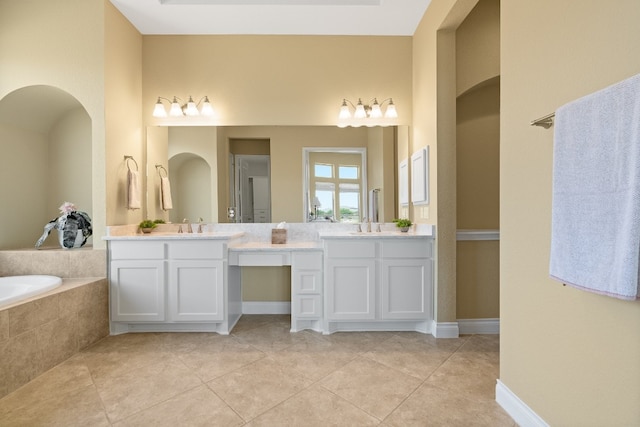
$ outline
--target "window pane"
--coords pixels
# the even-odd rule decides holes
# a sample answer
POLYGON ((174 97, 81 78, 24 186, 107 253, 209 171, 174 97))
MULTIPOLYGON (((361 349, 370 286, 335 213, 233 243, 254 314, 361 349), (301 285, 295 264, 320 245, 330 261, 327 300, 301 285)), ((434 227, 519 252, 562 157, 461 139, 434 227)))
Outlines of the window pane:
POLYGON ((333 165, 316 163, 314 166, 314 171, 315 177, 326 178, 332 178, 333 176, 333 165))
POLYGON ((358 166, 348 166, 343 165, 339 166, 339 178, 342 179, 358 179, 359 175, 358 170, 359 170, 358 166))
POLYGON ((356 184, 340 184, 339 203, 340 201, 340 222, 360 222, 360 199, 359 186, 356 184))
MULTIPOLYGON (((317 210, 319 218, 333 217, 334 213, 334 200, 335 188, 334 184, 330 183, 317 183, 316 185, 315 196, 320 200, 320 205, 317 210)), ((312 205, 312 212, 314 207, 312 205)))

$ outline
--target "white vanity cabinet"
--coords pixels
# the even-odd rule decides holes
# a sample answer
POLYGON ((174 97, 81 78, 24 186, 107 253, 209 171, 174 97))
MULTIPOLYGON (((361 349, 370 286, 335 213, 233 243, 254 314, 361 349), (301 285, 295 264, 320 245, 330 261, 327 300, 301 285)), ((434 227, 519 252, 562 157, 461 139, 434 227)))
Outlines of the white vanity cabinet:
POLYGON ((323 291, 323 254, 321 250, 315 251, 295 251, 292 253, 291 272, 291 301, 292 333, 305 329, 309 329, 321 331, 321 324, 323 313, 322 293, 323 291))
POLYGON ((377 272, 376 263, 378 242, 372 240, 356 239, 346 239, 342 240, 330 240, 325 243, 326 267, 326 285, 327 320, 374 320, 376 316, 376 292, 377 272))
POLYGON ((165 289, 166 278, 164 256, 165 258, 164 244, 157 242, 137 242, 133 244, 129 242, 112 242, 110 246, 110 304, 112 321, 135 322, 160 322, 165 320, 165 289))
POLYGON ((386 239, 381 241, 381 276, 380 285, 381 319, 400 320, 425 319, 432 317, 432 296, 433 292, 432 277, 432 241, 425 239, 413 239, 404 242, 398 239, 386 239))
POLYGON ((169 274, 167 308, 169 321, 222 321, 224 317, 224 282, 226 266, 223 244, 209 241, 179 241, 168 244, 168 262, 169 274))
POLYGON ((429 332, 433 315, 432 309, 433 291, 432 265, 433 239, 424 237, 399 237, 387 238, 368 234, 362 237, 329 238, 324 240, 325 258, 325 334, 342 330, 348 331, 371 330, 414 330, 422 332, 429 332))
POLYGON ((227 241, 223 239, 183 239, 163 240, 142 238, 127 240, 113 240, 109 242, 111 321, 111 329, 114 334, 133 331, 213 331, 227 334, 241 313, 228 313, 229 294, 236 295, 227 289, 227 241))

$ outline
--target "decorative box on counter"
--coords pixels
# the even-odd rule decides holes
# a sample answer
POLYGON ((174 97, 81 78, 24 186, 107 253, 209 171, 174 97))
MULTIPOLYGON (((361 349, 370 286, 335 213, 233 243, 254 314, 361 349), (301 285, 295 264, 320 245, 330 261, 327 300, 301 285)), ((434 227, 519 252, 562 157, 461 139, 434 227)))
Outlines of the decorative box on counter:
POLYGON ((271 243, 274 244, 285 244, 287 240, 287 229, 277 228, 276 229, 272 229, 272 234, 271 243))

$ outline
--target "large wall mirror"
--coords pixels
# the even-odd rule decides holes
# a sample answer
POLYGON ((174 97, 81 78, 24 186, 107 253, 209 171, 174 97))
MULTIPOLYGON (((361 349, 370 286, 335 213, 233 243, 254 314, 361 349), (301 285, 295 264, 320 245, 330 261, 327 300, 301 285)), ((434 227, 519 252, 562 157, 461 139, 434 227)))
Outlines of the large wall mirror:
MULTIPOLYGON (((334 126, 209 126, 147 127, 147 199, 146 214, 148 218, 176 222, 185 219, 195 222, 200 218, 207 222, 304 222, 310 219, 313 199, 309 198, 310 188, 324 188, 316 182, 310 182, 306 172, 309 153, 355 154, 364 161, 360 164, 361 184, 360 195, 357 203, 353 203, 353 186, 343 185, 344 215, 339 216, 341 208, 332 203, 331 214, 319 206, 325 220, 355 220, 367 216, 367 194, 374 189, 379 189, 380 221, 389 222, 398 216, 397 183, 398 153, 405 153, 408 146, 408 127, 339 128, 334 126), (173 205, 171 210, 163 210, 159 170, 156 165, 166 168, 170 180, 173 205), (232 220, 228 216, 229 208, 233 208, 237 214, 232 220), (255 160, 267 161, 261 164, 250 164, 255 160), (243 169, 245 178, 238 180, 243 169)), ((345 177, 356 172, 348 161, 342 173, 345 177)), ((342 196, 334 192, 334 199, 342 196)), ((319 198, 327 196, 324 192, 319 198)))

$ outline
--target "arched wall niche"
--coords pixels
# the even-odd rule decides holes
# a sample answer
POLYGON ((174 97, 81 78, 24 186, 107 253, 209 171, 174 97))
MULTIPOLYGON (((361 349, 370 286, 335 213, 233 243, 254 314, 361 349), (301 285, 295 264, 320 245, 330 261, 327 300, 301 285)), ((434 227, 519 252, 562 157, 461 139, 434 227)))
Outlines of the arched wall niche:
POLYGON ((176 223, 182 222, 185 217, 192 223, 198 222, 199 218, 203 218, 204 222, 212 222, 212 189, 211 185, 212 175, 212 168, 204 158, 196 154, 190 153, 181 153, 175 155, 168 160, 169 168, 171 175, 171 183, 172 197, 174 209, 169 212, 169 221, 176 223))
MULTIPOLYGON (((36 85, 17 89, 0 99, 0 149, 3 154, 0 158, 0 190, 4 209, 0 209, 0 249, 32 248, 43 231, 44 225, 59 215, 58 207, 65 201, 74 203, 78 208, 92 216, 92 125, 90 117, 83 105, 71 94, 54 86, 36 85)), ((44 242, 44 247, 59 247, 56 236, 52 235, 44 242)))

